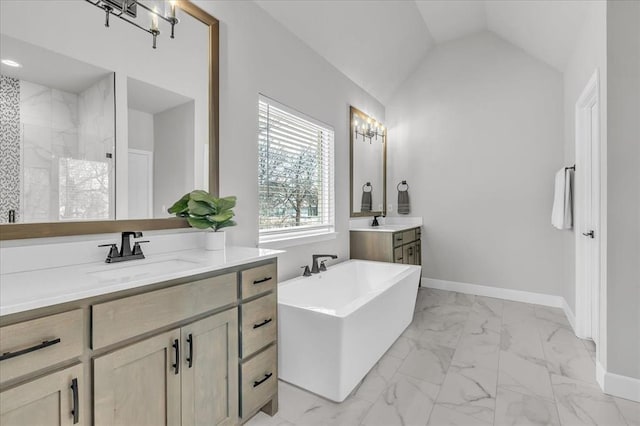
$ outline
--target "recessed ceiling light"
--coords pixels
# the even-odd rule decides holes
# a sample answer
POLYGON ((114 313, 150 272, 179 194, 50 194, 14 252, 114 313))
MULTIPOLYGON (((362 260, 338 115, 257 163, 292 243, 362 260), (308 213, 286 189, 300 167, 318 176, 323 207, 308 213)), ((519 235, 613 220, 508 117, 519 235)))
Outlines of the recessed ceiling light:
POLYGON ((13 60, 9 59, 3 59, 1 60, 2 64, 12 67, 21 67, 23 66, 19 63, 13 60))

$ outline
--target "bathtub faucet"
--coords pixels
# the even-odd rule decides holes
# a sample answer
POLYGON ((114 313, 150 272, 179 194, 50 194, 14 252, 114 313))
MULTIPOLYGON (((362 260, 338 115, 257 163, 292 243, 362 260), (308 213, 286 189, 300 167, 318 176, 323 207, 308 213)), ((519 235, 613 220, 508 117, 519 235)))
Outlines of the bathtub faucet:
POLYGON ((319 267, 317 260, 321 258, 326 258, 337 259, 337 257, 339 256, 335 255, 316 254, 312 255, 312 266, 311 273, 318 273, 322 270, 319 267))

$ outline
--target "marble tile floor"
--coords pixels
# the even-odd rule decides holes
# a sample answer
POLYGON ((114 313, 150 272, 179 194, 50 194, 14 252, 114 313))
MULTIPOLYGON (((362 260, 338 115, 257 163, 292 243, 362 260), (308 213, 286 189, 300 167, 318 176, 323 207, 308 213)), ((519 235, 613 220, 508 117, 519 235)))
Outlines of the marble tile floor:
POLYGON ((640 404, 603 394, 595 381, 595 348, 592 342, 576 338, 563 312, 559 309, 425 288, 420 288, 413 322, 345 401, 337 404, 281 381, 279 385, 279 412, 272 418, 262 412, 245 424, 251 426, 299 425, 304 426, 327 425, 378 425, 382 426, 445 425, 563 425, 640 426, 640 404))

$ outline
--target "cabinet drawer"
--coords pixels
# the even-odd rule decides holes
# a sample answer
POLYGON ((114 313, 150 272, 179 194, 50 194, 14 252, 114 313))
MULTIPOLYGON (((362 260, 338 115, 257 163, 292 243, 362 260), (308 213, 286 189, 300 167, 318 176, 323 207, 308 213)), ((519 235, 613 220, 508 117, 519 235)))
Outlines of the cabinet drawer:
POLYGON ((276 315, 277 309, 277 297, 275 292, 268 295, 242 305, 241 308, 241 317, 242 347, 241 355, 243 358, 248 356, 272 342, 276 340, 277 332, 277 319, 276 315))
POLYGON ((277 280, 277 270, 275 262, 269 264, 253 268, 242 271, 241 276, 241 294, 243 299, 269 291, 275 288, 277 280))
POLYGON ((401 247, 398 247, 394 248, 394 263, 403 263, 403 248, 401 247))
POLYGON ((241 417, 245 418, 270 400, 277 390, 277 357, 276 346, 274 345, 258 355, 254 358, 244 363, 241 367, 241 417))
POLYGON ((420 240, 421 238, 422 231, 421 228, 417 228, 415 229, 416 235, 416 240, 420 240))
POLYGON ((235 272, 223 275, 196 281, 138 295, 124 298, 92 306, 92 339, 93 349, 100 348, 171 324, 236 302, 237 298, 237 285, 235 272))
POLYGON ((397 247, 403 244, 403 232, 393 233, 393 246, 396 247, 397 247))
POLYGON ((410 229, 412 230, 404 231, 403 234, 403 241, 405 244, 408 243, 413 242, 416 238, 415 229, 410 229))
POLYGON ((84 340, 83 313, 81 309, 71 311, 23 322, 0 328, 0 352, 2 356, 0 363, 0 383, 82 355, 84 340))

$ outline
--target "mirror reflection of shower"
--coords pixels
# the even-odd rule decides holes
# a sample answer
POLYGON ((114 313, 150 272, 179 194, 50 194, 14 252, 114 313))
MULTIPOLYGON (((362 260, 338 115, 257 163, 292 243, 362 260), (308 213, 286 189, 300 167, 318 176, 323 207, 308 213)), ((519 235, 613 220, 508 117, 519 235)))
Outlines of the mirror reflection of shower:
POLYGON ((10 67, 3 64, 0 77, 0 106, 3 119, 1 141, 3 155, 0 164, 0 223, 24 223, 113 219, 115 212, 114 197, 115 193, 113 160, 115 147, 114 73, 107 70, 66 57, 3 35, 2 47, 20 51, 24 58, 55 58, 47 69, 36 69, 28 65, 10 67))

